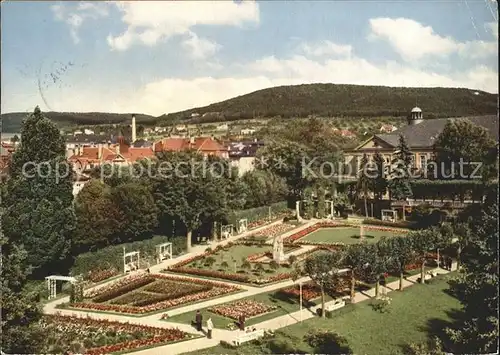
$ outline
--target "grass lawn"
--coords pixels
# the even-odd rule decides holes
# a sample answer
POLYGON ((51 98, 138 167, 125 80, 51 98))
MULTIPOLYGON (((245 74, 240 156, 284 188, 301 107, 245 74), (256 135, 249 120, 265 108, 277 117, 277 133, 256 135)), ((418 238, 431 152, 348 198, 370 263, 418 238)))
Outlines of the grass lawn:
MULTIPOLYGON (((444 275, 433 280, 430 284, 424 285, 417 284, 400 292, 395 291, 390 293, 392 300, 389 312, 383 314, 373 310, 369 300, 355 305, 349 305, 335 313, 332 319, 313 318, 305 321, 301 324, 297 324, 281 329, 287 337, 293 337, 297 349, 309 353, 315 352, 303 339, 304 335, 313 330, 331 330, 346 338, 354 354, 376 355, 381 354, 393 354, 401 351, 403 346, 413 342, 423 342, 431 335, 442 334, 444 327, 452 321, 460 307, 458 300, 451 296, 446 291, 448 287, 447 281, 451 275, 444 275)), ((254 354, 260 352, 258 345, 246 344, 235 350, 219 346, 204 350, 196 351, 196 354, 254 354)), ((279 335, 279 339, 283 340, 285 336, 279 335)))
MULTIPOLYGON (((242 245, 235 245, 226 250, 221 250, 203 259, 196 260, 186 265, 187 268, 194 268, 232 273, 251 274, 256 278, 263 277, 269 277, 281 273, 288 273, 292 270, 288 267, 282 266, 276 269, 271 269, 267 263, 261 263, 265 271, 261 275, 256 271, 245 270, 241 268, 244 259, 253 254, 263 253, 268 252, 272 253, 273 247, 272 245, 254 245, 250 246, 242 245), (205 265, 204 260, 211 257, 216 261, 211 265, 205 265), (227 269, 222 266, 223 262, 228 264, 227 269)), ((285 255, 290 252, 297 249, 296 245, 295 246, 285 247, 284 251, 285 255)), ((258 263, 251 263, 253 270, 258 263)))
MULTIPOLYGON (((299 240, 313 242, 323 242, 321 243, 330 242, 335 243, 339 242, 347 244, 355 244, 360 242, 360 228, 340 227, 336 228, 323 228, 313 232, 302 238, 299 240)), ((393 237, 401 234, 388 231, 368 230, 366 228, 364 239, 365 240, 370 243, 376 243, 383 237, 393 237)))

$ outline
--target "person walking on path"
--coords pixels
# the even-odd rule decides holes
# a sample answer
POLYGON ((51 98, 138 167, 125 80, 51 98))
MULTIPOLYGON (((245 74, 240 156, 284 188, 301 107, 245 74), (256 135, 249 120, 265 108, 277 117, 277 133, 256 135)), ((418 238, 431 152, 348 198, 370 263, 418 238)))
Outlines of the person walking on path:
POLYGON ((450 272, 452 268, 452 259, 453 258, 449 257, 447 259, 447 268, 450 272))
POLYGON ((202 319, 203 319, 202 315, 199 310, 197 310, 195 318, 196 326, 197 331, 202 331, 202 319))
POLYGON ((212 337, 213 324, 211 319, 210 317, 207 321, 207 338, 209 339, 213 338, 212 337))
POLYGON ((245 318, 243 314, 240 314, 238 321, 239 321, 240 330, 244 331, 245 327, 245 318))

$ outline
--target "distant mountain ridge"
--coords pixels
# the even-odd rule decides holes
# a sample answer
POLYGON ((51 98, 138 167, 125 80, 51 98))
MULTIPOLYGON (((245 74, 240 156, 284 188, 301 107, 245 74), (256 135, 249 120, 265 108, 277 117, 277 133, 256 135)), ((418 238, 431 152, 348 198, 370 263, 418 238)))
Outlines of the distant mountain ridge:
POLYGON ((297 117, 306 117, 310 115, 316 115, 324 117, 334 117, 345 116, 349 117, 406 116, 415 105, 421 107, 426 118, 495 114, 497 113, 497 95, 478 90, 455 88, 412 88, 356 85, 321 84, 302 84, 304 85, 283 86, 264 89, 206 106, 163 115, 158 118, 160 122, 183 120, 193 122, 202 122, 225 121, 256 118, 268 118, 280 116, 284 118, 297 117))
MULTIPOLYGON (((80 125, 116 124, 130 124, 131 122, 132 113, 121 114, 117 113, 89 112, 82 113, 76 112, 58 112, 48 111, 43 114, 61 127, 80 125)), ((2 132, 19 132, 22 121, 25 118, 31 113, 27 112, 13 112, 9 113, 1 114, 0 117, 2 121, 2 132)), ((146 121, 156 121, 156 117, 150 115, 140 114, 135 114, 137 123, 143 123, 146 121)))
MULTIPOLYGON (((498 95, 476 90, 457 88, 416 88, 331 84, 304 84, 299 85, 274 87, 260 90, 206 106, 162 115, 158 117, 142 114, 136 114, 137 124, 156 125, 164 125, 176 122, 193 123, 232 121, 256 118, 270 118, 277 117, 288 118, 315 115, 325 117, 377 117, 384 116, 405 117, 414 106, 422 107, 424 118, 489 115, 496 115, 498 95)), ((44 114, 60 126, 110 124, 128 124, 131 119, 131 114, 106 113, 98 112, 93 113, 63 112, 45 112, 44 114)), ((29 114, 21 112, 1 114, 3 132, 19 132, 21 120, 29 114)))

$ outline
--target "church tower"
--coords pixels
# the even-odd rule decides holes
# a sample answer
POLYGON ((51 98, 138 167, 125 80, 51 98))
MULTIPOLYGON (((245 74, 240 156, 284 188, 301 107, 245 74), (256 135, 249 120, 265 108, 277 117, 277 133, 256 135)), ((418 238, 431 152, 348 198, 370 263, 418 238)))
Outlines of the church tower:
POLYGON ((415 125, 420 123, 423 122, 423 115, 422 110, 418 107, 414 107, 411 111, 410 115, 408 119, 408 124, 411 125, 415 125))

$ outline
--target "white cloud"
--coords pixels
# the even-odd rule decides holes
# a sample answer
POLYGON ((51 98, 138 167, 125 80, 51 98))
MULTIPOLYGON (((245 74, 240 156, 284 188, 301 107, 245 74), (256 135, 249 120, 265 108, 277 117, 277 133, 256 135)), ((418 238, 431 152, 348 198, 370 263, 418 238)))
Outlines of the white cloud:
POLYGON ((208 39, 200 38, 194 33, 190 31, 188 39, 182 42, 182 46, 188 51, 193 59, 205 59, 214 55, 221 47, 220 45, 215 42, 208 39))
MULTIPOLYGON (((296 55, 288 58, 268 57, 252 62, 229 68, 230 70, 239 69, 245 74, 240 77, 229 76, 218 78, 207 76, 192 78, 164 78, 146 84, 134 90, 120 87, 112 87, 108 84, 98 84, 92 81, 87 84, 81 83, 62 92, 51 91, 45 94, 51 110, 62 111, 80 111, 139 112, 156 115, 202 106, 269 87, 284 85, 292 85, 308 83, 326 83, 393 86, 400 87, 460 87, 484 90, 490 92, 498 92, 498 74, 486 66, 473 67, 467 71, 458 71, 448 74, 442 74, 412 67, 406 63, 388 62, 379 66, 362 58, 353 57, 349 59, 330 59, 319 61, 315 58, 296 55)), ((20 102, 24 107, 28 102, 33 102, 31 97, 20 102)))
POLYGON ((88 19, 97 19, 108 16, 107 4, 99 3, 81 2, 74 10, 70 10, 61 4, 52 5, 51 9, 56 20, 65 22, 69 27, 71 36, 75 44, 79 43, 80 39, 78 35, 78 32, 83 23, 88 19))
POLYGON ((332 42, 328 40, 321 41, 312 43, 305 43, 300 46, 300 48, 305 54, 314 56, 318 57, 327 56, 335 56, 350 57, 352 53, 352 45, 340 45, 332 42))
POLYGON ((498 38, 498 22, 487 22, 489 23, 485 23, 485 25, 484 25, 487 32, 491 33, 497 40, 498 38))
POLYGON ((231 1, 166 1, 162 2, 154 1, 119 2, 114 3, 122 13, 122 22, 128 26, 125 32, 117 36, 109 35, 107 39, 109 46, 113 49, 122 51, 137 43, 152 45, 163 39, 167 39, 172 36, 192 33, 191 28, 196 25, 215 25, 240 26, 247 22, 254 23, 259 23, 259 11, 258 4, 251 0, 246 0, 238 3, 231 1))
POLYGON ((473 41, 459 42, 450 37, 445 37, 435 33, 432 27, 423 25, 416 21, 410 19, 402 18, 393 19, 389 18, 376 18, 370 20, 371 34, 367 37, 371 40, 375 40, 379 39, 387 41, 396 52, 405 60, 409 62, 414 62, 430 56, 436 56, 445 57, 453 53, 457 53, 462 56, 474 59, 486 57, 497 54, 497 42, 473 41))

